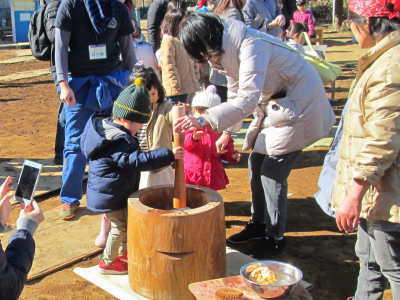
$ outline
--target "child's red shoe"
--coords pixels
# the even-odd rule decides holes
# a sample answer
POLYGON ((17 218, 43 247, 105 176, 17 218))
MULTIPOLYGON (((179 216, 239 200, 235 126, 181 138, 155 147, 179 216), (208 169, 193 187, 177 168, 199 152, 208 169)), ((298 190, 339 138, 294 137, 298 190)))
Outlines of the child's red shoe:
POLYGON ((127 252, 126 252, 118 256, 116 257, 123 262, 128 263, 128 259, 127 252))
POLYGON ((122 261, 117 257, 113 262, 108 265, 106 265, 101 259, 98 265, 101 274, 108 275, 123 275, 128 273, 128 267, 127 263, 122 261))

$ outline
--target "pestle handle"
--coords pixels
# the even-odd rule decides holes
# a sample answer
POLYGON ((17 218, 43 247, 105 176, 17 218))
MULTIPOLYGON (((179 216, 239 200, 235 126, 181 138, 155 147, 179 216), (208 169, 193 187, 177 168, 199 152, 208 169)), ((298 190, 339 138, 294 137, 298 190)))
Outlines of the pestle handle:
MULTIPOLYGON (((184 164, 183 159, 179 159, 175 161, 175 180, 174 185, 173 204, 173 208, 186 208, 187 197, 185 181, 184 170, 184 164)), ((174 122, 179 118, 185 115, 185 105, 175 105, 173 108, 173 118, 174 122)), ((174 147, 184 147, 184 134, 181 132, 174 132, 174 147)))

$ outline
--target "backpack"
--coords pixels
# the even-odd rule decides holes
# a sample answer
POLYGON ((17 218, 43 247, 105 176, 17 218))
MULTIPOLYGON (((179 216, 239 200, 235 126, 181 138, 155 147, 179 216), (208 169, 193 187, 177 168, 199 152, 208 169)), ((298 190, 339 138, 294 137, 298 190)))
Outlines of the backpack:
POLYGON ((28 38, 32 54, 36 59, 45 61, 50 60, 52 65, 54 61, 54 55, 55 27, 55 22, 58 8, 61 0, 49 0, 46 2, 42 3, 41 7, 35 11, 31 19, 29 26, 28 34, 28 38))

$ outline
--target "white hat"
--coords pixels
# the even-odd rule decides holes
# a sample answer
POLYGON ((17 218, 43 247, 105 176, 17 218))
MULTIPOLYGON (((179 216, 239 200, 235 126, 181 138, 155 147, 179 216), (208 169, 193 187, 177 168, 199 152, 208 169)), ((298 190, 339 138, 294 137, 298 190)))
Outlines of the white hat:
POLYGON ((206 90, 196 93, 192 101, 191 106, 194 107, 201 107, 210 108, 214 106, 221 104, 221 100, 219 96, 216 92, 216 87, 212 85, 209 85, 206 90))

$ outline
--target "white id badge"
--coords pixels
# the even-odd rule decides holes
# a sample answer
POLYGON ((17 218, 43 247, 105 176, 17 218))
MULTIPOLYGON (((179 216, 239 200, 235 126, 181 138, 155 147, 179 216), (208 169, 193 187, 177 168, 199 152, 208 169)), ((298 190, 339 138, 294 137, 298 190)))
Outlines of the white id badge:
POLYGON ((92 60, 96 60, 105 59, 107 58, 106 45, 104 44, 98 44, 96 45, 89 45, 89 59, 92 60))

